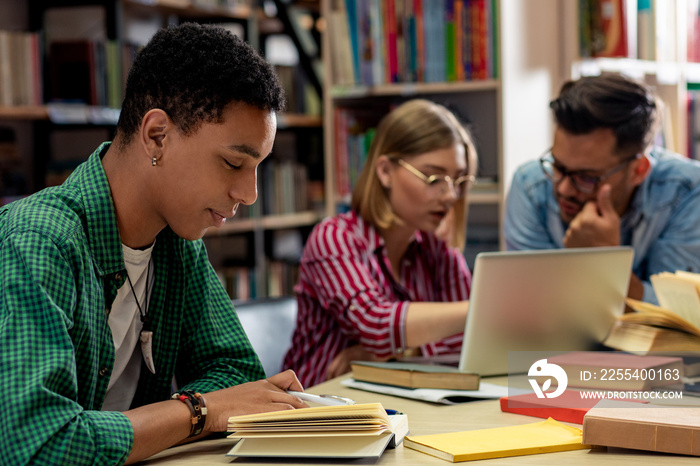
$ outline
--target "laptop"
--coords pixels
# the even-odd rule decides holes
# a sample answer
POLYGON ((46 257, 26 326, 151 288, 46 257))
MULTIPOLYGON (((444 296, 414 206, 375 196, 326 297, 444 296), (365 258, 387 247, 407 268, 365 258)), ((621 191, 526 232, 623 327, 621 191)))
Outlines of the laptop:
POLYGON ((556 352, 563 352, 595 349, 606 337, 617 317, 622 315, 632 266, 633 250, 628 247, 611 247, 479 253, 475 260, 469 307, 459 365, 459 371, 474 372, 484 376, 526 372, 535 359, 527 353, 512 353, 509 361, 509 352, 544 352, 551 356, 556 352))

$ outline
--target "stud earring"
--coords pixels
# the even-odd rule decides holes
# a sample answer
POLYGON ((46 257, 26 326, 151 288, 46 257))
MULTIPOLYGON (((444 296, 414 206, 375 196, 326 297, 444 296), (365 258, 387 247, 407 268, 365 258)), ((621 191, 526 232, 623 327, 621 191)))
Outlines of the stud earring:
POLYGON ((154 156, 152 159, 152 166, 156 166, 157 160, 158 159, 154 156))

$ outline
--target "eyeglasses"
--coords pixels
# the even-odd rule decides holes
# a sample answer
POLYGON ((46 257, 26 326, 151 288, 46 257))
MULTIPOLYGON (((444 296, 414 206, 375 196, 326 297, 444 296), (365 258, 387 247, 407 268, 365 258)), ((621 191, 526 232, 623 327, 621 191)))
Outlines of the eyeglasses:
POLYGON ((475 181, 474 175, 464 175, 454 179, 446 175, 432 175, 428 176, 423 173, 402 159, 391 159, 421 180, 428 186, 428 190, 431 195, 438 196, 444 194, 450 186, 453 190, 455 197, 460 198, 464 197, 471 183, 475 181))
POLYGON ((545 175, 556 184, 561 182, 567 175, 575 188, 582 193, 587 194, 593 194, 601 182, 623 169, 626 165, 635 160, 640 158, 642 154, 636 154, 622 162, 602 175, 598 176, 594 176, 587 173, 587 170, 569 170, 557 163, 551 154, 549 149, 539 160, 542 169, 545 175))

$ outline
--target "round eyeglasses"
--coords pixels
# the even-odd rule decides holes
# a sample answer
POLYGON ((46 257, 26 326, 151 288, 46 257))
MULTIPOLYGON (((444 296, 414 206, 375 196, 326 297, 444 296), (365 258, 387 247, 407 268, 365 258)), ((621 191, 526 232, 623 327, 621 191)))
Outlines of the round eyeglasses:
POLYGON ((421 180, 427 185, 429 193, 434 196, 439 196, 444 194, 450 187, 456 198, 461 198, 465 196, 471 183, 475 181, 474 175, 464 175, 454 179, 446 175, 432 175, 428 176, 402 159, 391 159, 421 180))
POLYGON ((588 170, 569 170, 554 160, 550 149, 539 159, 541 168, 545 175, 556 184, 561 182, 564 178, 569 177, 573 186, 582 193, 587 194, 591 194, 595 192, 601 182, 623 169, 629 163, 640 158, 642 154, 638 154, 626 159, 619 164, 603 174, 598 176, 590 175, 588 170))

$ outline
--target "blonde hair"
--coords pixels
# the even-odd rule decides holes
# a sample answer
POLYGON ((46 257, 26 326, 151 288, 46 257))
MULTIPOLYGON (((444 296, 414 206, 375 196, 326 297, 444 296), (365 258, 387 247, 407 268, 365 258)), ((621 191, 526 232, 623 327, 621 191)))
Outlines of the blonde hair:
MULTIPOLYGON (((389 229, 395 225, 403 224, 401 219, 394 213, 390 203, 387 190, 383 187, 376 173, 376 161, 382 154, 394 159, 404 156, 418 155, 459 144, 464 145, 469 175, 476 175, 477 163, 477 154, 470 134, 451 112, 443 106, 424 99, 414 99, 401 104, 384 117, 379 124, 376 133, 369 150, 365 164, 353 190, 351 206, 363 219, 380 229, 389 229)), ((451 247, 456 247, 463 251, 466 238, 466 223, 468 203, 465 196, 454 203, 452 207, 454 225, 449 243, 451 247)))

